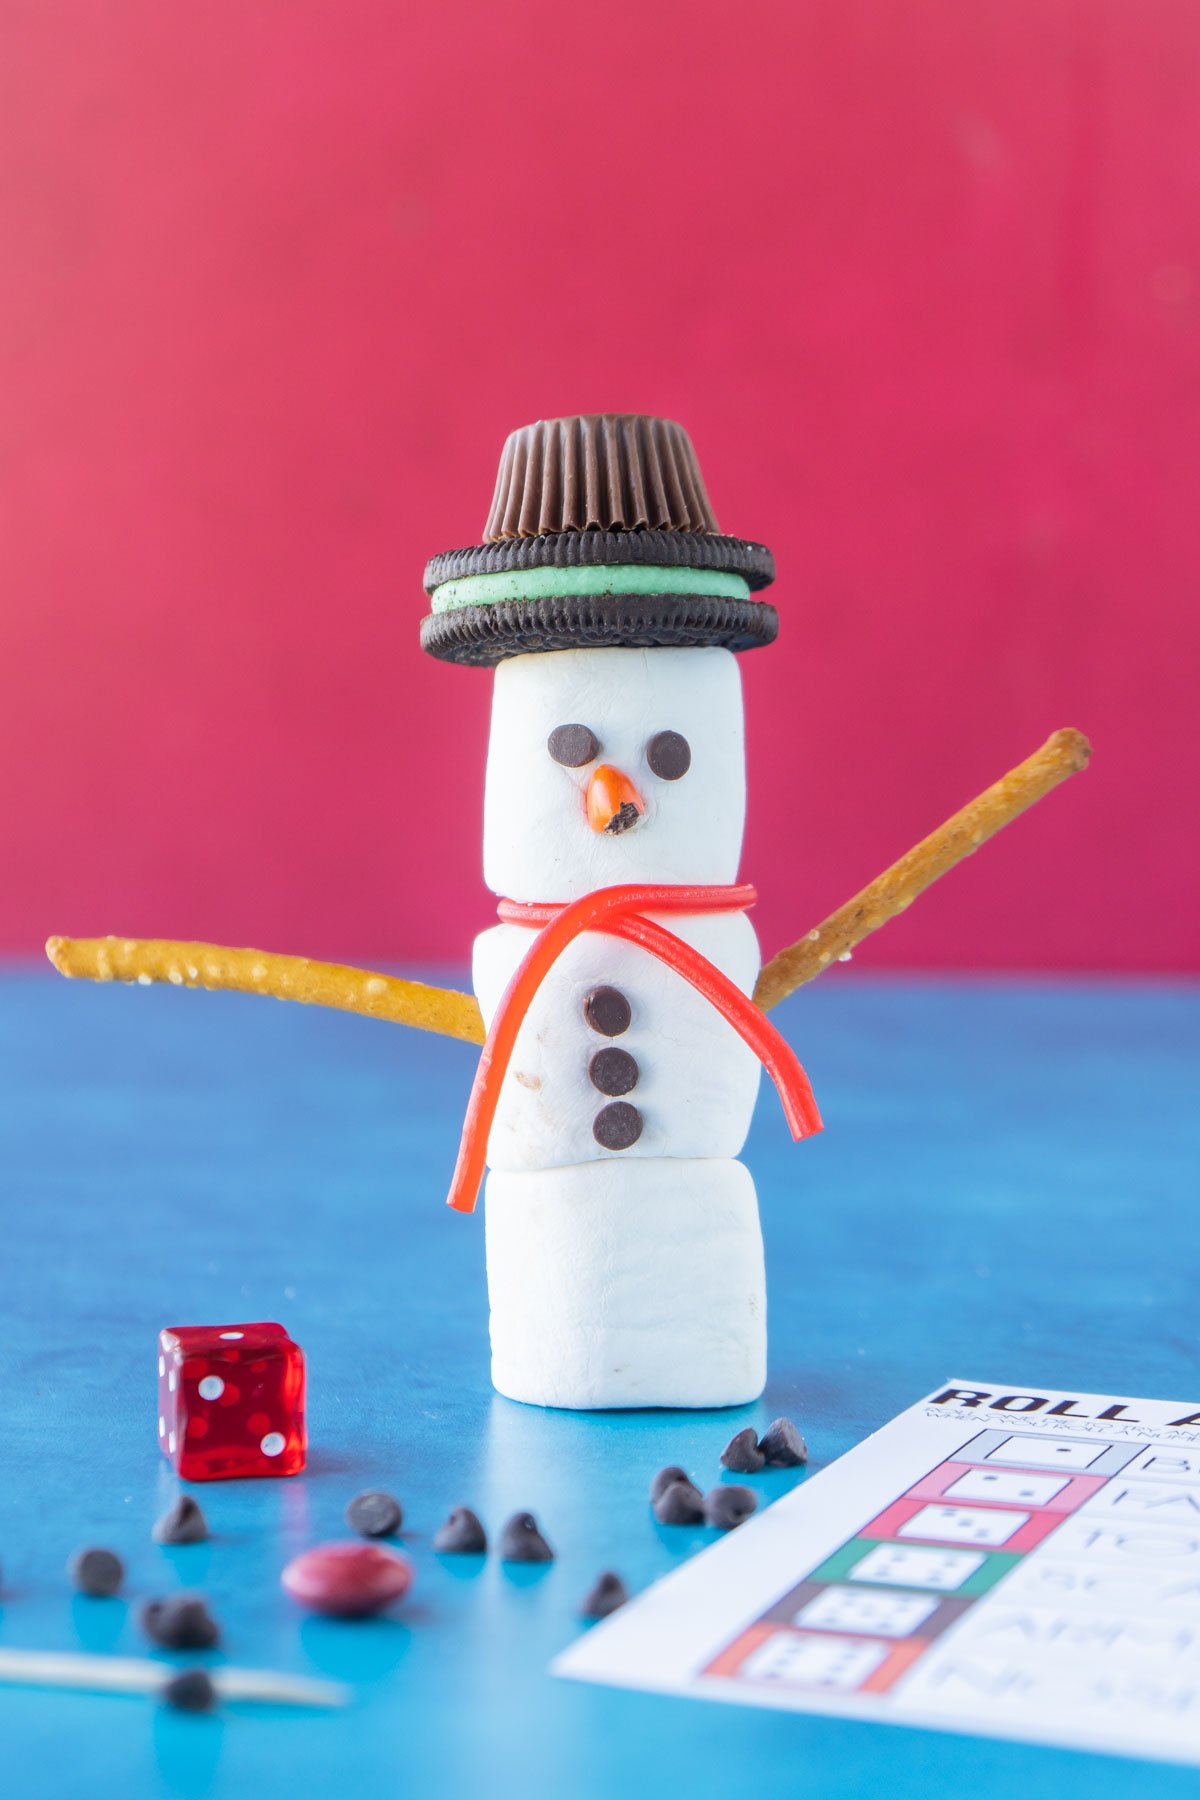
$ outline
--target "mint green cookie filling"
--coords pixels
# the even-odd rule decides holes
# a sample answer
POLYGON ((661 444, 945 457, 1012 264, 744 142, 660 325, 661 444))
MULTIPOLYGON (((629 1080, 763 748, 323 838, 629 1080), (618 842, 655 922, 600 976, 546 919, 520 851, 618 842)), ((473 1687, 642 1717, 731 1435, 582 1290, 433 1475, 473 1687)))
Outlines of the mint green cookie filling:
POLYGON ((549 566, 473 576, 444 582, 431 595, 432 612, 439 613, 467 606, 515 600, 581 595, 650 595, 678 593, 734 599, 747 599, 750 591, 746 579, 734 573, 673 566, 622 565, 562 567, 549 566))

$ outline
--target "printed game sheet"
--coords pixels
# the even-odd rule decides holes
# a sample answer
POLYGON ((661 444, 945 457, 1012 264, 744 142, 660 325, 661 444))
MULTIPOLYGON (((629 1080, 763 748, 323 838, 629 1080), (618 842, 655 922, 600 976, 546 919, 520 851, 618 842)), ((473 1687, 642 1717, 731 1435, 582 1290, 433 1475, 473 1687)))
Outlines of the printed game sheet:
POLYGON ((553 1664, 561 1676, 690 1696, 1200 1763, 1200 1405, 1010 1387, 954 1379, 587 1633, 553 1664))

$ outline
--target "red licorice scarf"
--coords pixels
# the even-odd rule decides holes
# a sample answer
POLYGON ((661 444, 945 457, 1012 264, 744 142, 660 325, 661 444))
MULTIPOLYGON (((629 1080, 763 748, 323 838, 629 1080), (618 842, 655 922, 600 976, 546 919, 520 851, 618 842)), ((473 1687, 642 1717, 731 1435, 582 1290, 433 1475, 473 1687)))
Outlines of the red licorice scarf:
POLYGON ((697 949, 643 914, 649 911, 703 914, 745 910, 758 898, 752 884, 726 886, 622 885, 599 889, 569 904, 523 904, 501 899, 497 910, 502 921, 542 927, 505 989, 484 1043, 465 1116, 458 1157, 447 1204, 458 1211, 473 1211, 484 1172, 488 1140, 504 1079, 521 1025, 540 984, 560 954, 583 931, 601 931, 640 945, 684 977, 706 999, 717 1008, 759 1058, 777 1088, 794 1140, 819 1132, 823 1126, 807 1077, 794 1053, 758 1007, 697 949))

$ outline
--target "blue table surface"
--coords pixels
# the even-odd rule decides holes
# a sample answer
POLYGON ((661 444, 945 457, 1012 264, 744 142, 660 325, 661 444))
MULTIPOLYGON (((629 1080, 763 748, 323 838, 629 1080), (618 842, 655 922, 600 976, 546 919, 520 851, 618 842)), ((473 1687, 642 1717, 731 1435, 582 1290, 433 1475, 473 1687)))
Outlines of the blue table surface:
MULTIPOLYGON (((761 1404, 727 1412, 575 1415, 514 1405, 489 1390, 482 1222, 442 1206, 475 1054, 468 1047, 349 1017, 235 997, 72 984, 27 967, 0 978, 0 1208, 4 1331, 0 1335, 0 1645, 143 1653, 137 1600, 184 1584, 208 1592, 234 1663, 328 1675, 352 1684, 356 1699, 345 1714, 240 1708, 197 1720, 142 1700, 0 1688, 0 1788, 6 1799, 361 1794, 678 1797, 758 1791, 810 1795, 1090 1796, 1123 1779, 1143 1798, 1200 1793, 1197 1771, 955 1736, 600 1689, 550 1678, 547 1662, 581 1630, 574 1609, 598 1571, 612 1566, 638 1589, 702 1549, 709 1533, 656 1527, 644 1497, 653 1470, 678 1460, 708 1485, 733 1430, 787 1412, 805 1429, 815 1472, 947 1375, 1200 1402, 1195 1320, 1200 991, 1179 986, 864 980, 836 972, 776 1013, 809 1069, 827 1120, 823 1138, 794 1147, 765 1085, 747 1153, 762 1199, 770 1291, 770 1384, 761 1404), (210 1544, 166 1551, 148 1533, 177 1487, 155 1444, 154 1355, 160 1325, 262 1318, 282 1319, 309 1357, 311 1462, 303 1477, 199 1486, 214 1534, 210 1544), (404 1500, 415 1588, 396 1616, 357 1625, 303 1617, 278 1587, 279 1568, 304 1545, 341 1535, 345 1501, 368 1484, 388 1486, 404 1500), (430 1534, 455 1502, 471 1503, 494 1529, 514 1508, 534 1509, 559 1555, 540 1571, 433 1555, 430 1534), (64 1560, 85 1541, 113 1545, 127 1561, 129 1600, 89 1601, 69 1593, 64 1560)), ((756 1479, 765 1501, 804 1478, 781 1472, 756 1479)))

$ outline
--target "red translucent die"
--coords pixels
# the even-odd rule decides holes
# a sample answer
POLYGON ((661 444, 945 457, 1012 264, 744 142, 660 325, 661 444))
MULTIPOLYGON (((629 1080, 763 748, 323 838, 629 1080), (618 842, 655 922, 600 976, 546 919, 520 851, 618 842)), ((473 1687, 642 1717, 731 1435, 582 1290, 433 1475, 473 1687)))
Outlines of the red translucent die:
POLYGON ((293 1475, 304 1468, 306 1455, 304 1358, 301 1350, 279 1323, 256 1323, 168 1328, 159 1333, 158 1382, 158 1434, 161 1448, 180 1477, 194 1481, 241 1477, 293 1475))

